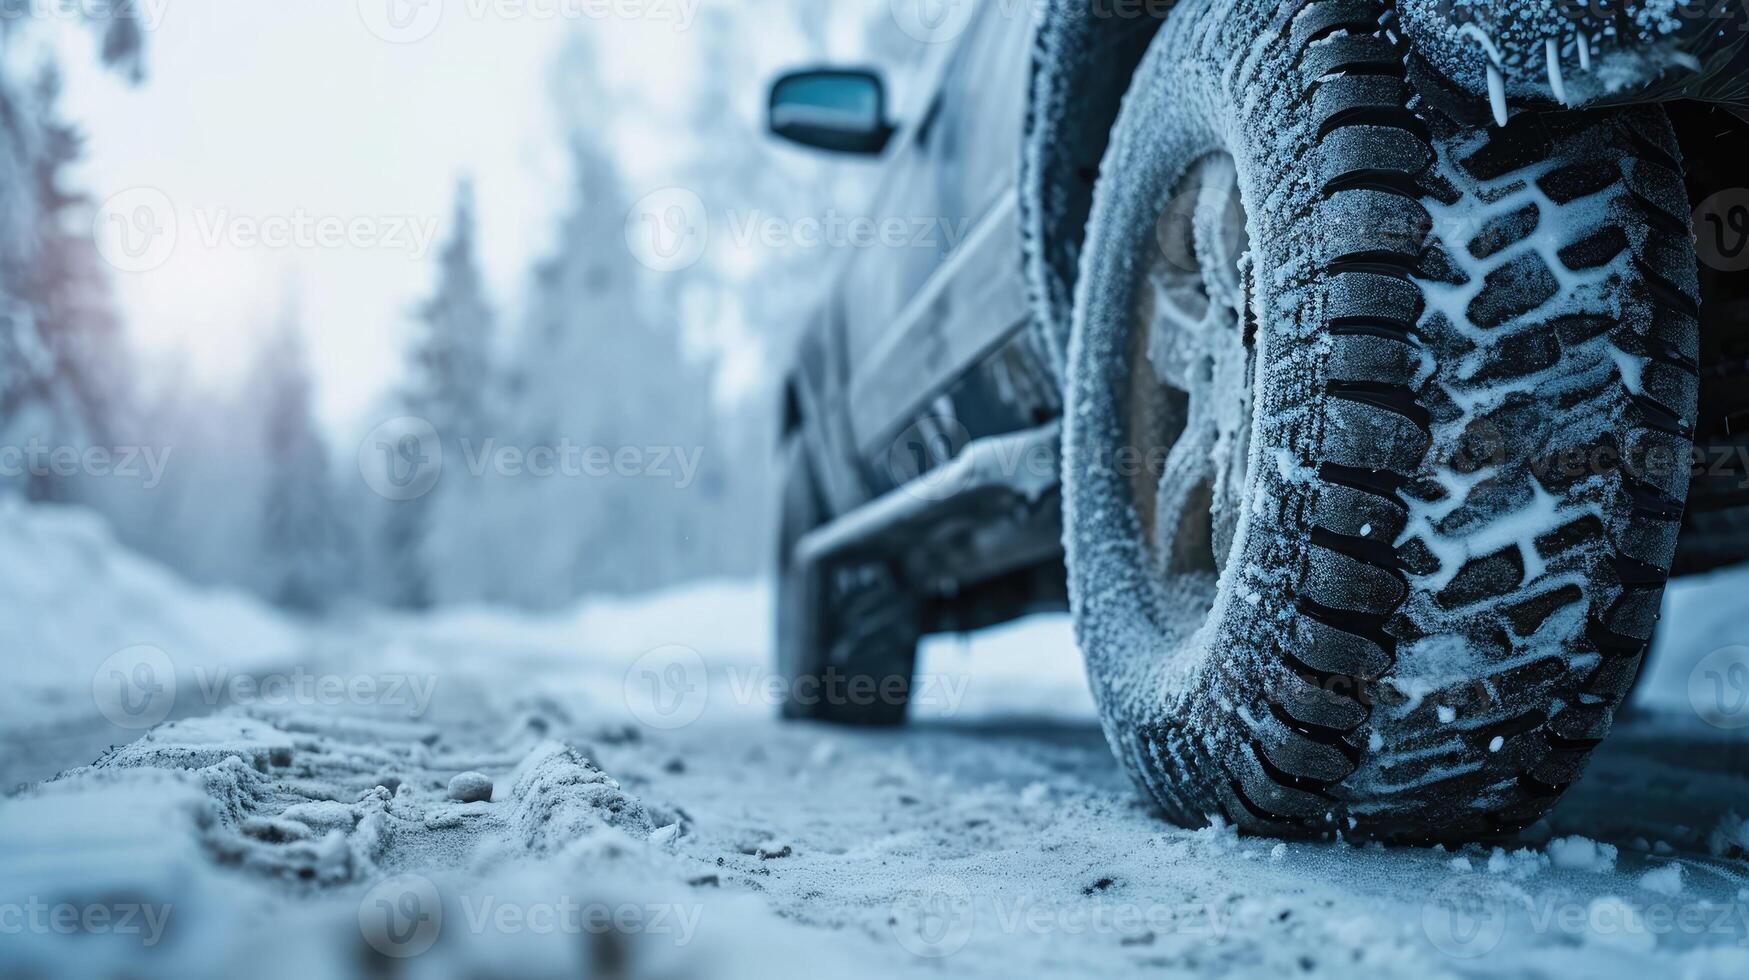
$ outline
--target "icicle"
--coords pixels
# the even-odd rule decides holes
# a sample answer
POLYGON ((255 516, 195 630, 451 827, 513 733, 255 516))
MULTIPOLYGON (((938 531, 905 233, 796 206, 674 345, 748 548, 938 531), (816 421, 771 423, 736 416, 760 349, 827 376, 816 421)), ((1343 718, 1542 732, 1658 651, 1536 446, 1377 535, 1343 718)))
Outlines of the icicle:
POLYGON ((1468 37, 1477 42, 1483 49, 1489 60, 1487 68, 1490 99, 1496 121, 1502 127, 1508 123, 1508 113, 1505 92, 1505 82, 1500 66, 1503 60, 1502 52, 1487 33, 1475 24, 1467 23, 1459 27, 1459 35, 1468 37))
POLYGON ((1545 41, 1545 47, 1550 85, 1555 98, 1563 105, 1569 104, 1563 74, 1558 43, 1555 39, 1551 38, 1545 41))
POLYGON ((1505 90, 1505 81, 1502 71, 1497 65, 1490 63, 1487 67, 1489 95, 1493 112, 1497 125, 1503 127, 1507 125, 1508 119, 1508 109, 1505 90))
POLYGON ((1581 70, 1589 71, 1591 67, 1591 38, 1589 34, 1581 32, 1578 37, 1578 52, 1581 70))

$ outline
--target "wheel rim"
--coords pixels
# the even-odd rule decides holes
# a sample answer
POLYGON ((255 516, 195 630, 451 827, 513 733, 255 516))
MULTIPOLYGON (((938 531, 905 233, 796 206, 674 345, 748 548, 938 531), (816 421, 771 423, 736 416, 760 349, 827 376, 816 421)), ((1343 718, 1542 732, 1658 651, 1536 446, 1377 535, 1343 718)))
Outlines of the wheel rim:
POLYGON ((1148 554, 1168 593, 1206 613, 1213 607, 1220 575, 1224 572, 1241 526, 1249 449, 1254 352, 1249 325, 1249 242, 1233 157, 1215 152, 1194 162, 1169 197, 1156 226, 1156 248, 1151 249, 1132 313, 1127 447, 1136 463, 1131 472, 1133 498, 1148 554))

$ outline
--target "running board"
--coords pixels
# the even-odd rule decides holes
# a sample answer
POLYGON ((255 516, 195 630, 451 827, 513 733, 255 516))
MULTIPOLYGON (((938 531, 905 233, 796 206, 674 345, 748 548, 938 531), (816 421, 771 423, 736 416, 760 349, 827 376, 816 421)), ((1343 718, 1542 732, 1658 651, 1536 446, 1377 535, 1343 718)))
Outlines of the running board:
POLYGON ((954 520, 1004 517, 1035 506, 1060 485, 1061 423, 1054 421, 1038 428, 974 441, 949 462, 805 535, 797 544, 794 558, 798 563, 812 565, 849 554, 876 555, 903 551, 907 545, 928 537, 930 529, 954 520))

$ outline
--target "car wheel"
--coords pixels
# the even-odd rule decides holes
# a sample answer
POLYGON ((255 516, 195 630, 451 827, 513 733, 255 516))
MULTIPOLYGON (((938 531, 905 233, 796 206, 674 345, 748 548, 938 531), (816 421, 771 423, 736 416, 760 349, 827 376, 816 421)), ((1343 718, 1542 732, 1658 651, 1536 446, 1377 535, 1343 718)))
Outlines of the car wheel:
POLYGON ((1381 3, 1329 0, 1297 6, 1187 2, 1162 29, 1129 92, 1102 170, 1079 277, 1067 370, 1065 521, 1072 607, 1092 686, 1112 748, 1175 821, 1220 820, 1268 834, 1457 841, 1511 832, 1536 820, 1577 777, 1629 687, 1653 628, 1683 513, 1696 394, 1697 276, 1676 147, 1661 109, 1522 114, 1498 129, 1486 104, 1459 111, 1410 60, 1381 3))
POLYGON ((780 530, 777 612, 777 657, 782 688, 781 710, 784 717, 860 726, 890 726, 905 721, 919 638, 916 602, 902 586, 891 564, 876 557, 806 564, 797 560, 797 546, 806 534, 823 524, 825 517, 803 444, 797 438, 786 448, 780 530))

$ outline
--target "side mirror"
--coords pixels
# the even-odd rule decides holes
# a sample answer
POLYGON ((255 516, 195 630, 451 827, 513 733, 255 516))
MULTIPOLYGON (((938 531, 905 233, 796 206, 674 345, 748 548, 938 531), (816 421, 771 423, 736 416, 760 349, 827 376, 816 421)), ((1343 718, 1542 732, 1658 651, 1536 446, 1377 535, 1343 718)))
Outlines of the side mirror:
POLYGON ((770 95, 768 123, 772 135, 806 146, 837 153, 872 155, 883 153, 895 130, 887 120, 886 93, 883 77, 876 72, 867 70, 826 69, 795 72, 782 76, 773 84, 770 95))

